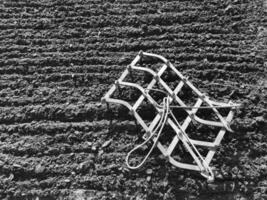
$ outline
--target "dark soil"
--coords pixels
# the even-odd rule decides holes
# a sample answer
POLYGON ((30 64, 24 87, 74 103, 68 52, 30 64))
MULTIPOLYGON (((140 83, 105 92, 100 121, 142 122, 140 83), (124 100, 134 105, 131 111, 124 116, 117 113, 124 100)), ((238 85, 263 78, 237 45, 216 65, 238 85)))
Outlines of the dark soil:
POLYGON ((169 1, 111 0, 107 1, 97 0, 36 0, 32 1, 14 0, 1 0, 0 5, 0 199, 165 199, 224 199, 267 199, 267 104, 266 87, 267 29, 266 22, 267 5, 265 0, 205 0, 169 1), (113 112, 109 112, 105 105, 101 105, 100 99, 140 50, 157 53, 167 58, 201 90, 214 99, 223 101, 232 100, 244 105, 236 113, 231 127, 235 132, 226 134, 212 162, 212 166, 216 167, 216 179, 214 183, 209 183, 197 173, 172 167, 156 150, 142 169, 130 172, 126 167, 124 161, 127 152, 140 141, 141 132, 125 108, 117 105, 111 106, 113 112))

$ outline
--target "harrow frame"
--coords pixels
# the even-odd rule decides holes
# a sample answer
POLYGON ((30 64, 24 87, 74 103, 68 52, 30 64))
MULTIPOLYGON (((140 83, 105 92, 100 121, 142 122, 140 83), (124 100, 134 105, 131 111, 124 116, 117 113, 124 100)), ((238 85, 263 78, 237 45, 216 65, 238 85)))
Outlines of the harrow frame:
POLYGON ((229 125, 230 122, 233 118, 234 112, 233 108, 239 106, 238 104, 234 104, 230 101, 229 103, 223 103, 210 100, 206 95, 202 93, 184 76, 165 58, 159 55, 140 51, 139 53, 131 63, 124 71, 118 80, 112 86, 102 99, 102 103, 110 103, 121 104, 127 107, 145 131, 146 133, 143 137, 144 141, 150 136, 153 130, 158 123, 161 117, 162 109, 160 109, 156 102, 147 91, 151 90, 156 83, 160 84, 164 89, 168 95, 169 103, 176 102, 186 111, 187 116, 182 125, 174 119, 168 117, 167 122, 173 129, 176 133, 167 149, 158 141, 152 137, 153 141, 164 156, 168 157, 170 163, 177 167, 201 172, 204 177, 211 181, 215 178, 210 167, 210 163, 227 130, 228 131, 233 132, 229 125), (186 133, 186 129, 193 120, 201 124, 212 126, 220 127, 220 130, 213 142, 201 141, 189 138, 186 133), (133 87, 139 90, 142 94, 132 106, 124 100, 111 98, 115 90, 123 86, 126 87, 133 87), (131 74, 131 70, 138 70, 146 72, 152 75, 153 77, 151 81, 146 88, 144 88, 138 84, 124 81, 127 75, 131 74), (137 111, 138 108, 145 99, 146 98, 154 107, 158 113, 148 127, 137 111), (172 157, 172 153, 180 140, 194 159, 195 164, 183 163, 176 160, 172 157), (198 97, 198 98, 194 106, 187 106, 177 95, 186 84, 198 97), (145 67, 136 66, 142 57, 153 57, 164 63, 157 73, 153 70, 145 67), (206 120, 196 116, 196 113, 203 103, 206 103, 213 111, 219 119, 219 121, 206 120), (170 68, 180 79, 179 83, 173 91, 161 77, 167 68, 170 68), (222 116, 217 109, 217 107, 230 107, 231 109, 226 117, 222 116), (201 146, 206 148, 209 150, 206 156, 204 157, 197 151, 197 146, 201 146))

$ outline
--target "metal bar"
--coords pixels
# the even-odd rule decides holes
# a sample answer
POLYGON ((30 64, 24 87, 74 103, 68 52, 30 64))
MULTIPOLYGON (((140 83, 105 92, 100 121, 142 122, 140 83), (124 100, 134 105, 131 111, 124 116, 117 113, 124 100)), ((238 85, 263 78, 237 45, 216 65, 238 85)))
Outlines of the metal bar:
MULTIPOLYGON (((116 85, 114 83, 108 92, 107 92, 103 99, 104 100, 105 100, 111 96, 112 94, 116 89, 116 85)), ((118 80, 122 80, 128 75, 129 71, 126 69, 122 74, 118 80)))
POLYGON ((147 126, 143 120, 140 116, 136 111, 132 110, 132 113, 142 127, 147 131, 149 130, 147 126))
POLYGON ((153 75, 154 76, 158 75, 156 74, 158 73, 156 73, 152 70, 148 68, 135 66, 136 65, 131 65, 131 68, 134 69, 147 72, 153 75))
POLYGON ((216 114, 221 122, 228 131, 232 131, 229 127, 226 121, 225 120, 220 114, 216 108, 215 109, 209 99, 204 96, 196 87, 181 74, 170 62, 170 67, 185 83, 187 85, 201 98, 203 98, 203 102, 204 101, 210 106, 212 106, 212 109, 216 114))
POLYGON ((168 62, 168 60, 162 56, 156 54, 144 52, 141 53, 144 55, 150 57, 154 57, 159 59, 165 63, 166 65, 168 62))
MULTIPOLYGON (((225 125, 223 123, 212 121, 202 119, 197 116, 190 115, 189 111, 187 110, 189 109, 185 109, 185 110, 189 115, 192 118, 198 122, 203 124, 215 126, 221 127, 225 127, 225 125)), ((172 93, 172 91, 166 83, 160 78, 159 77, 159 81, 161 84, 167 91, 172 97, 173 99, 174 97, 176 101, 183 107, 188 107, 175 93, 172 93)), ((216 109, 217 113, 219 112, 216 109)), ((203 98, 202 100, 204 101, 203 98)), ((200 96, 199 98, 201 98, 200 96)))
POLYGON ((194 145, 206 147, 210 149, 214 149, 215 150, 216 149, 216 145, 212 142, 201 141, 192 139, 189 140, 194 144, 194 145))
MULTIPOLYGON (((218 134, 214 142, 214 145, 217 146, 221 143, 221 139, 222 140, 225 133, 226 132, 225 128, 221 128, 221 129, 218 134)), ((211 161, 211 160, 213 157, 216 151, 217 150, 213 149, 209 151, 205 159, 205 160, 208 165, 211 161)), ((233 110, 231 110, 228 115, 226 119, 228 123, 229 122, 233 119, 234 112, 233 111, 233 110)))
MULTIPOLYGON (((151 132, 154 128, 158 122, 160 118, 160 117, 159 113, 154 119, 148 128, 147 126, 137 112, 135 112, 133 113, 137 120, 141 125, 146 132, 147 133, 151 133, 151 132)), ((166 150, 160 142, 158 142, 157 146, 159 150, 164 154, 162 155, 166 155, 166 150)), ((155 142, 155 138, 153 138, 154 143, 155 142)))
POLYGON ((107 98, 106 100, 107 102, 121 104, 128 108, 130 110, 131 109, 131 105, 127 102, 123 100, 110 98, 107 98))
POLYGON ((201 171, 199 167, 197 165, 182 163, 177 161, 171 157, 169 157, 169 162, 175 166, 180 168, 192 170, 197 171, 201 171))
MULTIPOLYGON (((182 135, 181 135, 177 137, 181 137, 178 139, 180 139, 185 147, 191 155, 197 164, 200 169, 200 171, 203 171, 204 169, 203 165, 200 159, 199 158, 192 149, 189 145, 185 139, 182 135)), ((174 124, 174 123, 171 119, 168 119, 168 122, 173 129, 174 129, 177 134, 178 136, 180 132, 179 128, 174 124)))
MULTIPOLYGON (((168 157, 169 156, 171 156, 171 154, 173 151, 179 140, 178 136, 176 135, 173 139, 167 150, 168 157)), ((187 117, 184 122, 182 126, 183 131, 185 131, 188 126, 192 120, 190 116, 187 116, 187 117)), ((201 105, 202 103, 202 99, 199 98, 196 103, 195 106, 197 107, 201 105)), ((192 109, 191 112, 192 114, 197 112, 197 109, 192 109)), ((180 132, 179 130, 178 134, 180 132)))
MULTIPOLYGON (((149 134, 150 134, 157 124, 160 119, 160 115, 158 113, 157 115, 149 126, 148 128, 149 134)), ((160 151, 161 151, 164 156, 166 156, 166 150, 160 142, 158 140, 158 142, 157 146, 160 151)), ((157 139, 153 138, 153 141, 156 142, 156 140, 157 139)), ((146 134, 142 137, 145 139, 146 134)))
POLYGON ((133 87, 137 88, 140 92, 141 90, 142 95, 146 96, 147 98, 153 106, 154 106, 157 111, 160 111, 159 107, 158 109, 159 105, 155 105, 158 103, 147 93, 146 93, 144 89, 140 86, 138 84, 126 82, 120 82, 121 85, 133 87))
MULTIPOLYGON (((157 146, 164 156, 168 156, 170 163, 178 167, 198 171, 205 173, 205 170, 209 169, 209 173, 213 174, 209 167, 209 165, 216 151, 216 147, 220 144, 226 131, 227 130, 231 131, 229 124, 233 117, 234 112, 231 109, 226 118, 224 118, 218 111, 216 106, 233 107, 239 106, 239 104, 216 102, 211 100, 203 94, 184 76, 165 58, 159 55, 140 51, 138 55, 134 59, 117 81, 110 89, 102 99, 103 101, 121 104, 127 107, 142 127, 147 132, 143 137, 145 140, 152 132, 159 122, 160 118, 160 114, 158 113, 149 126, 148 126, 136 111, 146 97, 149 101, 156 109, 159 113, 161 111, 160 107, 150 94, 146 90, 151 90, 158 81, 169 94, 170 105, 174 100, 186 111, 188 115, 182 125, 177 122, 174 115, 171 113, 174 118, 175 122, 170 118, 167 119, 167 123, 172 127, 177 134, 173 138, 170 145, 167 149, 158 141, 154 137, 152 141, 157 142, 157 146), (188 127, 192 120, 194 120, 202 124, 214 126, 222 127, 219 132, 214 142, 201 141, 192 139, 188 137, 185 131, 188 127), (141 95, 132 107, 128 102, 119 99, 109 98, 111 96, 119 85, 134 87, 141 91, 141 95), (144 71, 150 73, 153 77, 146 89, 135 83, 123 81, 132 69, 144 71), (180 139, 197 164, 189 164, 176 161, 171 155, 180 139), (197 101, 193 107, 187 106, 177 95, 184 85, 184 84, 188 85, 198 97, 197 101), (151 69, 143 67, 135 66, 143 56, 154 57, 165 63, 157 73, 151 69), (200 106, 203 102, 207 103, 209 107, 213 110, 221 122, 206 120, 202 119, 195 115, 200 106), (169 66, 178 76, 181 80, 174 90, 174 92, 161 77, 161 76, 169 66), (195 145, 205 147, 210 150, 204 160, 202 156, 198 151, 195 145)), ((210 176, 205 174, 205 177, 210 176)))
POLYGON ((139 61, 141 57, 139 53, 131 63, 130 65, 134 65, 139 61))
POLYGON ((184 82, 180 81, 177 87, 175 88, 174 93, 175 94, 177 95, 178 93, 184 85, 184 82))
MULTIPOLYGON (((133 108, 135 110, 137 109, 145 98, 145 96, 143 95, 141 95, 134 105, 133 108)), ((167 65, 163 65, 161 69, 159 70, 158 75, 159 76, 161 76, 163 74, 167 67, 167 65)), ((146 89, 150 89, 155 85, 157 81, 153 78, 149 85, 148 85, 146 89)))

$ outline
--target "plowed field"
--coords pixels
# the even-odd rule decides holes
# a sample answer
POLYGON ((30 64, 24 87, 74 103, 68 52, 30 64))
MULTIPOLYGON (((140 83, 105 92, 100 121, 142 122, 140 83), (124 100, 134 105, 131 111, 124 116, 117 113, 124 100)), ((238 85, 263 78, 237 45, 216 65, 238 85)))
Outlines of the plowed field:
MULTIPOLYGON (((266 87, 267 29, 266 24, 267 3, 262 0, 185 0, 179 1, 103 0, 0 0, 0 199, 176 199, 267 199, 267 106, 266 87), (136 127, 132 117, 122 106, 112 105, 112 112, 99 102, 101 98, 140 50, 159 54, 170 60, 194 85, 214 99, 224 101, 232 100, 243 105, 236 113, 231 126, 235 133, 227 132, 212 162, 212 166, 216 167, 216 181, 208 184, 203 177, 190 171, 174 168, 155 149, 143 168, 134 172, 127 169, 124 162, 126 154, 140 141, 140 128, 136 127), (110 126, 110 118, 115 119, 110 126)), ((142 157, 141 153, 136 155, 142 157)))

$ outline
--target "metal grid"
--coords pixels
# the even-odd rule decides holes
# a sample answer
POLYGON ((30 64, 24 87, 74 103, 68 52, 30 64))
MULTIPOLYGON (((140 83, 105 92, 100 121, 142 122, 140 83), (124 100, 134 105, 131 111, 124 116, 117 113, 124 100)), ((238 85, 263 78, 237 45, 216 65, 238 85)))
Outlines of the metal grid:
POLYGON ((237 106, 237 104, 230 103, 221 103, 210 100, 207 96, 202 93, 165 58, 159 55, 143 52, 141 51, 126 69, 119 78, 102 99, 102 102, 109 103, 116 103, 121 104, 127 107, 140 125, 142 126, 146 133, 143 138, 146 139, 151 133, 161 118, 161 111, 156 104, 154 99, 151 96, 148 91, 150 91, 156 83, 161 85, 168 95, 170 104, 174 102, 184 108, 187 114, 187 117, 181 125, 175 120, 168 116, 167 122, 173 129, 176 133, 167 149, 161 143, 153 138, 154 142, 157 142, 157 146, 164 156, 168 157, 170 163, 177 167, 191 170, 200 171, 203 176, 210 180, 214 179, 213 173, 209 165, 227 129, 231 133, 232 131, 228 123, 232 120, 234 112, 232 108, 225 119, 218 111, 216 107, 229 107, 231 108, 237 106), (202 141, 191 139, 187 136, 186 131, 189 125, 193 120, 201 124, 212 126, 220 127, 220 130, 213 142, 202 141), (134 87, 142 93, 133 106, 124 100, 111 98, 116 89, 123 86, 134 87), (131 74, 132 70, 138 70, 150 73, 154 77, 145 89, 137 84, 124 81, 127 75, 131 74), (148 127, 137 111, 138 107, 141 105, 145 98, 154 106, 158 113, 148 127), (173 158, 172 154, 179 141, 181 141, 186 149, 194 159, 195 163, 191 164, 179 162, 173 158), (198 97, 198 98, 194 106, 187 106, 177 95, 186 84, 198 97), (164 63, 157 73, 156 72, 148 68, 137 66, 137 64, 142 57, 153 57, 164 63), (202 119, 195 115, 202 103, 206 103, 213 111, 220 121, 211 121, 202 119), (160 76, 169 68, 179 77, 180 81, 173 91, 160 76), (205 147, 209 150, 205 158, 197 151, 197 146, 205 147))

